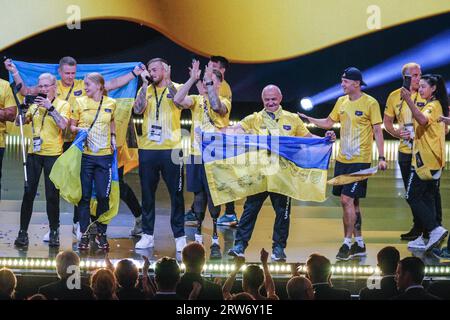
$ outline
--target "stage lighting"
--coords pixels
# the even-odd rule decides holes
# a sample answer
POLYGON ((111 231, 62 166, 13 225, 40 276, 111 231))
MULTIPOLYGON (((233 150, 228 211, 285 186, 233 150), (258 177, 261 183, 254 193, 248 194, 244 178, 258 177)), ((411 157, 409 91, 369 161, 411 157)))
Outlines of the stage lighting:
MULTIPOLYGON (((424 71, 446 65, 450 62, 450 47, 448 43, 450 39, 450 30, 446 30, 410 49, 404 51, 399 54, 392 57, 377 65, 362 71, 364 80, 371 88, 396 80, 401 84, 401 69, 404 64, 413 61, 419 63, 424 71)), ((342 85, 338 84, 318 93, 310 98, 314 101, 316 105, 335 99, 343 94, 341 86, 342 85)), ((336 75, 338 81, 341 75, 336 75)), ((450 85, 447 83, 447 91, 450 85)))
POLYGON ((308 111, 312 110, 314 106, 312 99, 306 97, 302 99, 301 98, 300 104, 303 110, 308 111))

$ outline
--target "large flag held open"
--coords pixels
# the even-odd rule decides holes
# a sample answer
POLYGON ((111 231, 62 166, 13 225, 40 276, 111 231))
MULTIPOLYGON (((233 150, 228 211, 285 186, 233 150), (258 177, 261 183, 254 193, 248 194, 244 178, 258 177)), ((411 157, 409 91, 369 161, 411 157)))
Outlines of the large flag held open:
POLYGON ((202 148, 204 164, 209 187, 214 205, 218 205, 244 198, 248 196, 267 191, 282 194, 299 200, 320 202, 325 200, 327 176, 327 171, 332 150, 332 143, 329 138, 309 138, 278 136, 248 135, 229 135, 221 133, 203 133, 202 148))
MULTIPOLYGON (((114 116, 116 131, 116 143, 120 152, 115 151, 112 169, 112 177, 110 199, 109 204, 111 209, 98 218, 100 222, 107 224, 118 212, 120 200, 118 169, 118 162, 125 166, 127 172, 137 165, 137 145, 128 146, 127 142, 135 133, 134 128, 129 126, 135 94, 137 90, 138 80, 139 79, 135 78, 125 85, 115 90, 108 92, 108 95, 116 100, 116 109, 114 116), (122 157, 118 160, 118 154, 122 157)), ((58 159, 55 163, 50 176, 55 185, 60 191, 60 195, 67 201, 73 204, 77 204, 81 198, 81 183, 80 179, 81 157, 86 137, 85 133, 80 131, 71 147, 62 155, 58 159)), ((129 63, 95 64, 78 64, 76 77, 82 80, 87 73, 98 72, 102 74, 106 81, 131 72, 139 62, 131 62, 129 63)), ((19 61, 13 61, 19 71, 22 78, 28 87, 37 85, 39 76, 43 73, 47 72, 53 74, 59 79, 58 68, 58 64, 53 64, 31 63, 19 61)), ((96 202, 94 194, 91 203, 91 214, 95 216, 96 202)), ((11 75, 9 80, 12 81, 11 75)))

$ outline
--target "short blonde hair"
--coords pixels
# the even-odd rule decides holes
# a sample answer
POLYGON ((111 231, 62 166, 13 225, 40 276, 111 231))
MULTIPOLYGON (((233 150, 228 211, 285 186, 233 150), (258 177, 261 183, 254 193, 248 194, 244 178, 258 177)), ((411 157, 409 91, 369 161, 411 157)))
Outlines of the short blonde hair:
POLYGON ((38 80, 41 80, 46 79, 50 80, 53 84, 56 83, 56 78, 53 74, 49 73, 43 73, 39 76, 38 80))
POLYGON ((408 63, 404 65, 403 64, 402 71, 402 76, 405 76, 406 72, 411 68, 419 68, 420 70, 421 66, 420 65, 414 62, 409 62, 411 63, 408 63))

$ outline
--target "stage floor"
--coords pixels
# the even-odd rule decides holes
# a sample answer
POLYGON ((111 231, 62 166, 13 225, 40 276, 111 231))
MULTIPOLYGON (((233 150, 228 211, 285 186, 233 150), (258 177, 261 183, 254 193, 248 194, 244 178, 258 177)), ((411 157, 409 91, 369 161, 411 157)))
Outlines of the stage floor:
MULTIPOLYGON (((389 163, 389 170, 379 173, 368 182, 368 197, 361 202, 363 221, 363 234, 367 247, 368 253, 367 257, 356 262, 357 264, 376 266, 376 254, 383 247, 392 245, 398 248, 402 257, 417 255, 424 259, 427 265, 449 264, 449 261, 441 261, 430 254, 425 256, 419 252, 412 252, 407 249, 407 242, 400 240, 399 235, 410 228, 412 219, 409 207, 403 197, 403 186, 399 171, 395 163, 389 163)), ((2 200, 0 204, 0 257, 17 257, 40 258, 54 257, 57 253, 42 242, 42 236, 48 231, 42 176, 34 207, 34 211, 29 230, 30 244, 27 250, 17 249, 13 244, 19 228, 19 216, 23 187, 23 175, 16 152, 6 152, 3 164, 2 191, 2 200)), ((329 188, 327 201, 321 203, 292 201, 290 233, 286 250, 287 262, 297 262, 304 263, 311 253, 319 253, 325 255, 334 263, 336 254, 341 244, 343 235, 342 212, 338 198, 332 196, 329 188)), ((155 231, 155 246, 153 250, 135 250, 134 245, 137 240, 129 236, 129 232, 133 225, 134 219, 127 206, 121 203, 120 212, 108 228, 108 235, 111 247, 109 255, 112 259, 131 258, 140 260, 142 255, 148 255, 153 261, 164 255, 175 257, 175 245, 170 226, 170 203, 165 185, 161 180, 157 192, 157 213, 155 231)), ((271 249, 274 213, 269 198, 260 212, 253 235, 246 253, 246 259, 250 262, 259 262, 259 253, 261 248, 271 249)), ((61 200, 61 246, 59 250, 72 248, 77 251, 76 244, 72 242, 72 206, 61 200)), ((441 189, 444 227, 450 229, 449 183, 450 175, 447 169, 442 176, 441 189)), ((224 261, 228 261, 227 250, 233 246, 235 228, 219 228, 220 240, 224 261)), ((208 255, 211 242, 212 220, 207 216, 204 225, 204 240, 208 255)), ((124 177, 140 198, 139 177, 135 171, 124 177)), ((93 250, 84 256, 100 259, 104 256, 103 252, 93 250)), ((186 226, 186 233, 189 241, 193 241, 195 228, 186 226)), ((192 194, 185 192, 185 204, 187 209, 192 201, 192 194)), ((242 212, 243 200, 236 202, 236 210, 239 216, 242 212)))

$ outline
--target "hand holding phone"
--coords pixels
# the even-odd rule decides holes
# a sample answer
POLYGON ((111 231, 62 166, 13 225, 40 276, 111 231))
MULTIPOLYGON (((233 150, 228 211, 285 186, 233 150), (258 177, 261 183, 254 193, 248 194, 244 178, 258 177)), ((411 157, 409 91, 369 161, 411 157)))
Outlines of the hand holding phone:
POLYGON ((410 90, 411 84, 411 76, 409 75, 405 75, 403 79, 403 83, 402 87, 403 87, 408 90, 410 90))

